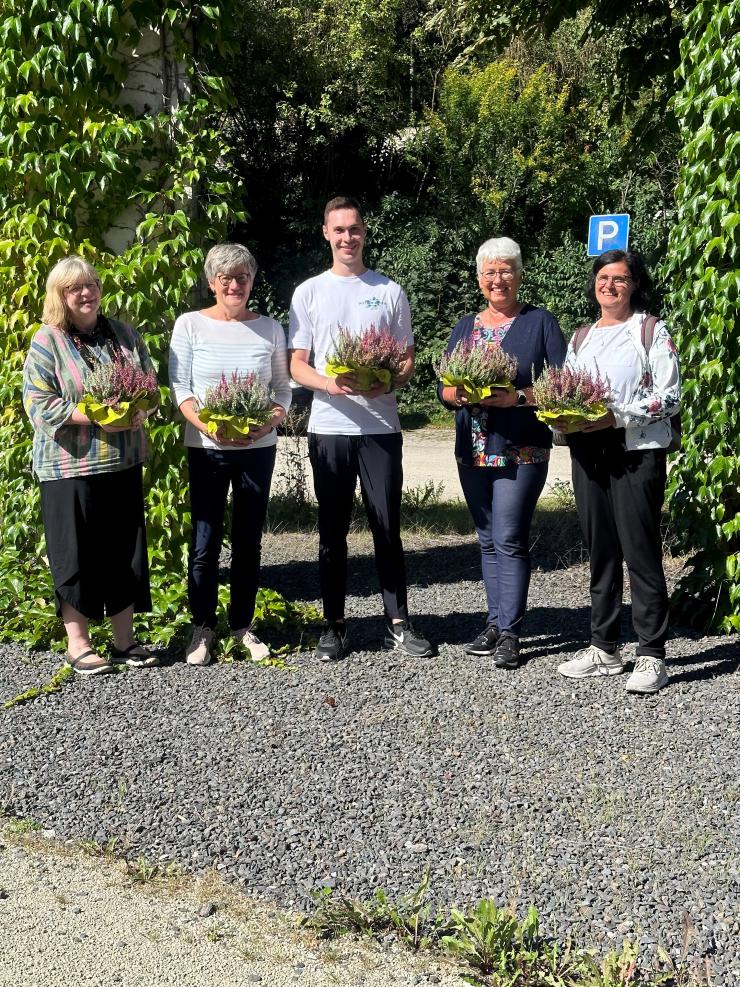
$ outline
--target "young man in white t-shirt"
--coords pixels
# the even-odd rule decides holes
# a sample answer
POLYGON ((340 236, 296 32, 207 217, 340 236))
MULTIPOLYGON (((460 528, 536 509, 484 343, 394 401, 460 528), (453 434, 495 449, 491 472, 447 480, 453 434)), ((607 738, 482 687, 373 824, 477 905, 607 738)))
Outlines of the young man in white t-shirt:
POLYGON ((433 653, 429 643, 415 632, 408 619, 404 554, 400 536, 400 513, 402 482, 402 438, 394 390, 411 378, 415 361, 408 299, 398 284, 366 268, 362 257, 367 232, 357 201, 340 196, 326 203, 323 233, 332 250, 332 268, 298 285, 290 309, 289 348, 291 352, 291 374, 298 383, 315 391, 309 423, 309 451, 319 512, 319 565, 325 624, 315 653, 324 661, 342 658, 346 645, 345 601, 347 572, 347 536, 357 476, 374 541, 375 556, 387 623, 384 645, 421 658, 433 653), (405 366, 389 387, 379 382, 367 391, 359 391, 352 373, 329 378, 324 372, 326 359, 340 327, 359 335, 372 325, 389 331, 407 346, 405 366))

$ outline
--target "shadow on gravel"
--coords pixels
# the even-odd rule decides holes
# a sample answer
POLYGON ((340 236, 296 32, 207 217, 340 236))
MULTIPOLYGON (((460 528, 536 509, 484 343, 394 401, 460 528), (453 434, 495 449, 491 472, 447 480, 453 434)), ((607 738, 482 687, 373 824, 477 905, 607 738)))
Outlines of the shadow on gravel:
MULTIPOLYGON (((469 538, 459 544, 448 543, 415 550, 407 550, 405 554, 409 587, 481 582, 480 557, 477 542, 469 538)), ((262 582, 295 600, 315 600, 320 594, 317 558, 307 560, 296 560, 285 563, 264 563, 262 574, 262 582)), ((379 593, 374 557, 369 551, 359 555, 350 554, 348 562, 348 595, 366 595, 379 593)), ((566 568, 561 557, 535 552, 533 556, 533 567, 543 572, 566 568)), ((222 570, 221 579, 227 574, 222 570)))
POLYGON ((672 683, 689 683, 697 681, 712 679, 719 676, 737 673, 740 668, 740 647, 736 641, 728 641, 727 644, 717 645, 704 651, 684 656, 679 656, 670 660, 669 665, 672 683), (689 668, 685 666, 699 666, 694 668, 689 668))

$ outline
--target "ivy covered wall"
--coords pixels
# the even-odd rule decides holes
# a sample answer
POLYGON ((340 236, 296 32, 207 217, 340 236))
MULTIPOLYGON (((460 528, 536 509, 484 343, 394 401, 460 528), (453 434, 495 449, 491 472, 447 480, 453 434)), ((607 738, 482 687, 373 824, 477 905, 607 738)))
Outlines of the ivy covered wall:
POLYGON ((672 323, 681 357, 684 380, 683 404, 684 448, 671 474, 669 500, 682 551, 690 553, 689 564, 673 598, 678 619, 702 630, 740 632, 740 327, 737 310, 740 299, 740 209, 738 198, 740 167, 740 2, 718 3, 702 0, 687 17, 678 77, 683 85, 672 104, 680 123, 683 145, 677 197, 678 217, 670 239, 666 272, 671 284, 672 323))

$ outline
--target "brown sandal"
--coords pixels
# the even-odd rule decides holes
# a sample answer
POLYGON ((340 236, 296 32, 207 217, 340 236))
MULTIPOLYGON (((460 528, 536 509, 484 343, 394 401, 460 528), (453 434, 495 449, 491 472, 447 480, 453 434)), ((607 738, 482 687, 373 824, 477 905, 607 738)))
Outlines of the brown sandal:
POLYGON ((92 649, 84 652, 74 658, 67 652, 67 664, 78 674, 84 676, 88 676, 111 673, 115 671, 112 665, 104 658, 98 655, 96 651, 92 649), (82 667, 80 663, 89 658, 94 655, 98 662, 87 667, 82 667))

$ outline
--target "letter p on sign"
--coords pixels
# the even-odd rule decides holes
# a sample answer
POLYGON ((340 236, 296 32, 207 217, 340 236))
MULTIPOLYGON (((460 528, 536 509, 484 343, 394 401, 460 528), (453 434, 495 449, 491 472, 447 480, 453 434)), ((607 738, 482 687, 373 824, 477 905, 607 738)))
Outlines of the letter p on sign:
POLYGON ((616 249, 627 250, 629 238, 629 226, 630 218, 628 214, 605 215, 591 216, 589 222, 588 257, 598 256, 608 250, 616 249))

